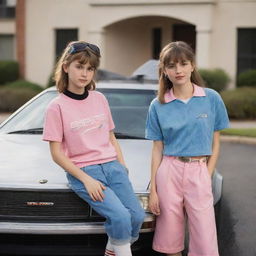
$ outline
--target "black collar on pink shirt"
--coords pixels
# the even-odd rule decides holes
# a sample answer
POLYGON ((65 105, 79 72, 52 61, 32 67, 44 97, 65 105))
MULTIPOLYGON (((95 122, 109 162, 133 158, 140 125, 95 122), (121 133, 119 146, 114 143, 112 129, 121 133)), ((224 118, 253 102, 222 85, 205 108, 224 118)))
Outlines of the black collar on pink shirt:
POLYGON ((87 98, 89 93, 88 92, 85 88, 85 90, 83 94, 76 94, 66 89, 66 90, 62 93, 69 97, 76 100, 83 100, 87 98))

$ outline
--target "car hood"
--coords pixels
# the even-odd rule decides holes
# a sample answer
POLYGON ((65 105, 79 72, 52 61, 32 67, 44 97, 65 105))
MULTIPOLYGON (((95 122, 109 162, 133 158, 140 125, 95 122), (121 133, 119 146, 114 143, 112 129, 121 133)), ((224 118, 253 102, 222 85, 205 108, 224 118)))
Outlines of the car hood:
MULTIPOLYGON (((42 136, 40 135, 0 134, 0 188, 25 189, 67 189, 68 187, 65 171, 52 161, 49 150, 49 146, 47 142, 42 141, 42 136)), ((129 169, 129 176, 134 188, 135 192, 145 192, 147 188, 150 178, 150 166, 151 142, 146 140, 124 139, 119 141, 127 166, 129 169)))

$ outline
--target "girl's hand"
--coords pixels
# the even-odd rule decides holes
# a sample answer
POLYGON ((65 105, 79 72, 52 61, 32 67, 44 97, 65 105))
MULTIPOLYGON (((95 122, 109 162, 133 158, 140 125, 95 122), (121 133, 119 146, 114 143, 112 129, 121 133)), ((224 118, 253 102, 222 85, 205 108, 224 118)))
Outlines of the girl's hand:
POLYGON ((106 188, 101 182, 89 176, 87 176, 85 181, 83 182, 86 189, 89 195, 93 201, 100 201, 102 202, 104 198, 104 195, 103 190, 107 189, 106 188))
POLYGON ((160 211, 159 202, 158 196, 156 192, 152 192, 150 193, 149 202, 149 208, 152 213, 156 215, 160 215, 160 211))

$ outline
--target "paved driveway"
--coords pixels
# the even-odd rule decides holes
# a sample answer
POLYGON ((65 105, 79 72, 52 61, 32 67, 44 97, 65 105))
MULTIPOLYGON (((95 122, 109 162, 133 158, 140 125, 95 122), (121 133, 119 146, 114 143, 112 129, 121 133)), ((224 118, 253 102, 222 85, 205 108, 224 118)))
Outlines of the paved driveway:
POLYGON ((217 167, 224 177, 222 201, 221 226, 219 235, 220 251, 221 256, 256 256, 256 189, 256 145, 241 144, 226 142, 221 144, 221 152, 219 161, 217 167))
POLYGON ((230 123, 230 127, 233 128, 256 128, 256 120, 252 121, 231 121, 230 123))

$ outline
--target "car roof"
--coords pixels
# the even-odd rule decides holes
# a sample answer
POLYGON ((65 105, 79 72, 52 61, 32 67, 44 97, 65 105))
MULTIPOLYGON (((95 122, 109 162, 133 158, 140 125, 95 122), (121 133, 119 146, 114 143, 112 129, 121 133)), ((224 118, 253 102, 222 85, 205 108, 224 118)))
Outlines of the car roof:
MULTIPOLYGON (((125 81, 122 80, 118 81, 100 81, 96 82, 96 89, 99 88, 106 89, 104 88, 115 89, 129 89, 148 90, 157 90, 158 84, 154 83, 139 83, 136 81, 125 81)), ((45 91, 56 91, 56 87, 54 86, 49 88, 45 91)))
POLYGON ((158 72, 159 60, 152 59, 150 60, 149 60, 135 70, 132 75, 131 78, 137 78, 139 77, 144 79, 142 80, 148 80, 155 81, 157 84, 158 78, 158 72))
POLYGON ((157 84, 155 83, 140 83, 133 81, 100 81, 96 83, 96 88, 103 88, 120 89, 131 89, 148 90, 157 90, 157 84))

